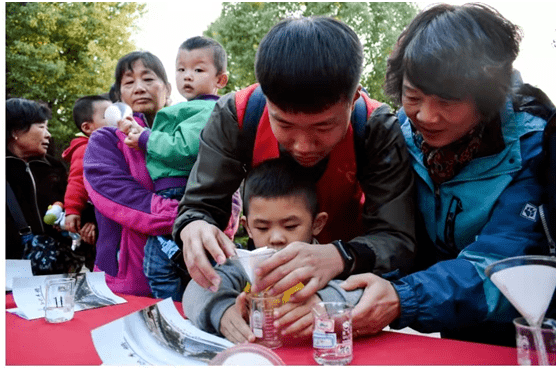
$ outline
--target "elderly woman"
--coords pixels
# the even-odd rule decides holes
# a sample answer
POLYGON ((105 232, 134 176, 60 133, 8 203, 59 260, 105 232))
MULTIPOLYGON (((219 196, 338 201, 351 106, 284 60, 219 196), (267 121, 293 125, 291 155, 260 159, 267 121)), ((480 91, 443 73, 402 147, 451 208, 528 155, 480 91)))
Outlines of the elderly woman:
MULTIPOLYGON (((137 295, 148 295, 152 292, 143 271, 144 246, 149 235, 161 235, 170 234, 177 211, 178 201, 161 197, 153 192, 153 183, 145 165, 145 153, 139 150, 130 148, 124 143, 127 136, 115 127, 105 127, 92 134, 84 158, 84 170, 85 184, 92 202, 95 205, 99 232, 95 270, 105 271, 107 284, 114 292, 137 295)), ((115 90, 120 100, 128 104, 133 109, 135 122, 143 127, 150 127, 157 112, 165 106, 170 96, 171 89, 163 65, 157 57, 148 52, 133 52, 122 57, 118 62, 115 73, 115 90)))
POLYGON ((389 281, 372 274, 350 276, 341 286, 348 291, 363 287, 363 294, 353 312, 355 335, 379 332, 387 325, 395 329, 410 327, 421 332, 440 332, 443 337, 514 346, 515 336, 512 320, 520 315, 483 272, 489 264, 504 258, 529 254, 547 254, 548 250, 537 214, 537 208, 543 201, 543 189, 533 170, 532 162, 541 153, 543 128, 556 110, 541 91, 523 83, 511 67, 519 51, 520 36, 518 28, 493 9, 479 4, 457 6, 441 4, 425 10, 415 18, 401 35, 389 60, 386 77, 386 92, 402 105, 400 121, 417 180, 418 218, 423 220, 418 248, 423 270, 389 281))
MULTIPOLYGON (((49 206, 57 201, 63 202, 67 181, 67 174, 64 165, 53 157, 47 154, 51 136, 48 130, 48 121, 51 117, 51 110, 46 106, 34 101, 17 98, 13 98, 6 101, 6 138, 7 142, 6 163, 6 180, 13 191, 32 234, 39 235, 48 235, 59 241, 68 242, 67 238, 63 237, 60 232, 52 226, 44 223, 43 218, 49 206)), ((18 231, 10 212, 6 212, 6 259, 21 259, 23 255, 23 241, 18 231)))

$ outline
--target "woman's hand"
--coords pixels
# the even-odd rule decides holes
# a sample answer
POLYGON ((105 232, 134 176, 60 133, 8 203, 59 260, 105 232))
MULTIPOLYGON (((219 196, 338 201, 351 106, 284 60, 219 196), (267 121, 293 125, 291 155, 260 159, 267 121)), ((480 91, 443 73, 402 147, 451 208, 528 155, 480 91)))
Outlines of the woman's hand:
POLYGON ((95 245, 96 242, 95 237, 96 232, 96 228, 94 223, 88 222, 82 227, 80 231, 80 235, 83 241, 91 245, 95 245))
POLYGON ((301 303, 295 303, 289 302, 275 309, 274 314, 275 319, 274 324, 276 327, 281 328, 281 336, 290 336, 296 338, 304 338, 312 335, 314 319, 313 321, 312 307, 317 303, 322 302, 318 295, 315 294, 307 300, 301 303))
POLYGON ((237 297, 235 304, 227 309, 222 316, 220 323, 220 331, 227 339, 236 344, 247 342, 254 342, 256 338, 247 323, 248 321, 249 314, 247 297, 245 291, 237 297))
POLYGON ((379 332, 388 325, 400 315, 400 303, 399 296, 390 282, 371 273, 352 275, 345 281, 340 284, 340 287, 348 291, 360 288, 365 288, 360 300, 353 310, 353 331, 356 336, 370 334, 375 334, 379 332))
POLYGON ((196 220, 185 226, 180 233, 180 237, 183 243, 183 255, 187 269, 191 277, 201 286, 214 292, 216 292, 221 280, 219 276, 212 267, 210 262, 206 254, 207 251, 220 266, 225 263, 227 258, 235 254, 235 245, 222 231, 215 226, 202 220, 196 220))
POLYGON ((143 128, 140 132, 135 129, 131 129, 126 138, 124 142, 127 146, 133 149, 140 149, 139 144, 139 139, 143 130, 143 128))
POLYGON ((120 131, 127 135, 131 132, 141 133, 144 129, 144 128, 137 123, 132 117, 128 116, 117 122, 117 126, 120 131))
POLYGON ((342 272, 343 268, 343 261, 334 245, 330 244, 324 245, 311 244, 300 242, 293 242, 283 249, 277 252, 271 257, 260 264, 256 270, 256 282, 252 287, 252 292, 261 292, 271 285, 269 295, 277 295, 302 282, 305 287, 291 296, 291 303, 304 302, 326 285, 329 281, 342 272))

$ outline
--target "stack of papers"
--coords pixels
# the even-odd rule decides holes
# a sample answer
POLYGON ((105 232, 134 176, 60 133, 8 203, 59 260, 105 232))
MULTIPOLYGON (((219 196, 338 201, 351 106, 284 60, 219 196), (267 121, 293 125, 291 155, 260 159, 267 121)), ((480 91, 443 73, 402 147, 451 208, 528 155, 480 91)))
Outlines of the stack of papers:
POLYGON ((170 297, 160 302, 93 330, 91 334, 97 352, 105 365, 206 365, 219 353, 235 345, 225 339, 205 332, 195 327, 190 320, 182 318, 170 297))
POLYGON ((28 320, 42 318, 46 315, 44 310, 45 302, 45 282, 47 279, 68 277, 75 277, 76 281, 74 303, 75 301, 75 311, 78 311, 117 304, 126 303, 126 300, 114 294, 107 286, 104 272, 85 272, 87 273, 71 274, 47 275, 24 277, 14 277, 12 284, 13 297, 17 307, 7 311, 28 320))

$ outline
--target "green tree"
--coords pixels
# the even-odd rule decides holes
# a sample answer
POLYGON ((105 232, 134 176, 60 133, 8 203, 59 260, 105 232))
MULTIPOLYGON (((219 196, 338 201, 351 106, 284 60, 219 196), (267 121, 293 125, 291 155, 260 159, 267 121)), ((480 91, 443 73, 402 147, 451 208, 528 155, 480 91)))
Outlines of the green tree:
POLYGON ((134 22, 142 16, 145 8, 145 4, 108 2, 66 3, 26 2, 28 3, 6 3, 6 95, 44 101, 49 105, 53 112, 53 116, 49 123, 50 130, 57 146, 55 153, 60 155, 60 150, 66 146, 76 132, 72 116, 72 110, 75 100, 81 96, 108 92, 112 83, 114 70, 118 59, 123 55, 134 50, 135 46, 130 40, 131 32, 135 30, 134 22))
POLYGON ((254 74, 254 59, 259 42, 272 26, 282 19, 292 16, 313 16, 317 15, 330 16, 340 20, 352 27, 358 35, 363 45, 365 56, 365 65, 361 83, 375 99, 388 102, 382 88, 386 67, 386 61, 400 33, 418 12, 418 8, 414 3, 388 2, 277 2, 271 3, 265 2, 223 3, 223 7, 219 18, 207 28, 204 34, 217 40, 224 46, 229 56, 229 82, 223 93, 237 90, 256 82, 254 74))

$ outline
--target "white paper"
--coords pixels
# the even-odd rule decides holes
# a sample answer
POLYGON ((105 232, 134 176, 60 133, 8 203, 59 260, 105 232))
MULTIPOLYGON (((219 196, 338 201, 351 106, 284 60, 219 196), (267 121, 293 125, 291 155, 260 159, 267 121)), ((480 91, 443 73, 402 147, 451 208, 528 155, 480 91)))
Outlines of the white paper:
POLYGON ((31 264, 31 260, 21 260, 7 259, 6 262, 6 291, 12 291, 13 279, 15 277, 29 277, 33 276, 32 271, 31 264))
POLYGON ((113 366, 124 365, 206 365, 218 353, 235 345, 226 339, 205 332, 195 327, 190 320, 184 319, 177 310, 171 298, 168 298, 160 302, 93 330, 91 333, 94 345, 104 365, 113 366))
POLYGON ((251 251, 243 249, 237 249, 236 251, 237 255, 230 258, 231 262, 238 265, 246 274, 251 284, 255 281, 255 271, 258 266, 265 260, 272 256, 277 250, 271 248, 265 247, 261 247, 251 251))
POLYGON ((117 304, 126 303, 126 300, 114 294, 107 286, 104 272, 85 272, 87 273, 71 274, 45 275, 26 277, 15 277, 12 284, 13 290, 13 297, 17 307, 6 311, 15 314, 25 319, 30 320, 45 317, 44 307, 45 303, 45 282, 47 279, 67 277, 75 277, 76 281, 75 296, 74 300, 75 304, 75 311, 78 311, 117 304))

